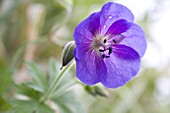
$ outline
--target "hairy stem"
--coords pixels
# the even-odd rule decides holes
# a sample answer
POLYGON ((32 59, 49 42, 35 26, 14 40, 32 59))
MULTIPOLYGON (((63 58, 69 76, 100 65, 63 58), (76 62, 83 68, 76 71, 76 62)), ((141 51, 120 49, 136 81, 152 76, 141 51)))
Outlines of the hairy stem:
POLYGON ((41 99, 40 101, 43 102, 50 98, 52 94, 53 94, 56 89, 58 85, 58 83, 59 81, 66 71, 70 69, 74 63, 72 61, 72 63, 67 65, 61 72, 59 76, 56 76, 56 77, 47 90, 44 95, 41 99))

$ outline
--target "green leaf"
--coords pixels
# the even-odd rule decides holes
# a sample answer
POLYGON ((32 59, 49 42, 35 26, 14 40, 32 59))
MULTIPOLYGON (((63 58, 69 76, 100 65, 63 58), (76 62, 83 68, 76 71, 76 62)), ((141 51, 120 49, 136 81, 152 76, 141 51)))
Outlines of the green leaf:
POLYGON ((61 79, 53 95, 52 95, 50 99, 59 107, 60 111, 60 113, 87 113, 81 102, 81 100, 76 92, 73 91, 75 90, 70 88, 75 84, 75 79, 72 72, 68 70, 67 74, 61 79))
POLYGON ((106 89, 106 88, 99 86, 87 86, 86 84, 85 88, 85 92, 86 91, 92 95, 92 96, 96 96, 107 97, 105 98, 109 97, 109 93, 106 89))
POLYGON ((28 101, 20 100, 14 100, 10 103, 13 105, 9 111, 8 113, 54 113, 54 109, 53 111, 50 107, 43 103, 37 102, 39 101, 31 100, 26 100, 28 101))
POLYGON ((81 104, 81 100, 75 92, 72 91, 74 90, 70 90, 70 91, 61 96, 57 98, 54 97, 52 100, 59 106, 61 113, 87 113, 82 103, 81 104))
POLYGON ((56 61, 54 58, 50 58, 49 63, 49 81, 48 81, 50 85, 54 79, 58 74, 59 72, 59 68, 56 68, 60 66, 57 66, 56 61))
MULTIPOLYGON (((73 84, 71 83, 75 82, 75 78, 73 78, 73 73, 72 72, 68 70, 67 75, 65 75, 59 80, 57 84, 58 84, 54 91, 54 94, 51 94, 51 96, 61 93, 59 91, 61 90, 66 86, 70 87, 67 85, 69 84, 73 84)), ((51 67, 49 69, 50 73, 49 71, 50 75, 50 80, 48 81, 49 85, 54 82, 53 81, 53 80, 58 78, 60 73, 63 71, 59 70, 60 69, 56 67, 59 67, 59 64, 54 62, 55 60, 54 59, 49 62, 51 62, 49 67, 51 67)))
POLYGON ((46 89, 48 85, 46 80, 46 76, 41 68, 34 62, 27 62, 28 70, 29 68, 30 73, 39 87, 41 87, 44 91, 46 89))
POLYGON ((16 84, 16 88, 18 93, 21 94, 22 94, 36 100, 39 100, 43 93, 43 90, 39 87, 35 85, 31 84, 16 84))

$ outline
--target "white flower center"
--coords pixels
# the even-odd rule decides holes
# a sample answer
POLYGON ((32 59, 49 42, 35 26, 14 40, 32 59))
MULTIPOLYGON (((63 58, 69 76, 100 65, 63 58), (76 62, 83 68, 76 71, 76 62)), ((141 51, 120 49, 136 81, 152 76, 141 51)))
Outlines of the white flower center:
POLYGON ((95 51, 97 55, 102 56, 102 58, 109 58, 111 53, 112 53, 112 46, 110 46, 116 43, 116 40, 112 39, 112 42, 110 38, 109 40, 109 36, 104 36, 96 35, 93 39, 91 46, 92 50, 94 50, 95 51))

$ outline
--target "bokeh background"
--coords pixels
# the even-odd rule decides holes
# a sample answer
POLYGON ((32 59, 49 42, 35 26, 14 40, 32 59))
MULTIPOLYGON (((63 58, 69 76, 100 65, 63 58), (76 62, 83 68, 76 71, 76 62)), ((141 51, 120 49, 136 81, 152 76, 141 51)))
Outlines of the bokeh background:
MULTIPOLYGON (((61 56, 64 45, 69 41, 73 40, 73 34, 75 26, 93 12, 95 11, 99 11, 103 4, 110 0, 0 0, 0 113, 10 112, 11 113, 37 113, 115 113, 170 113, 170 44, 170 0, 114 0, 114 2, 120 3, 128 7, 135 15, 135 22, 143 28, 146 34, 148 46, 146 53, 142 60, 142 67, 138 75, 131 81, 123 87, 116 89, 104 89, 107 93, 108 97, 95 96, 89 93, 80 82, 69 82, 72 81, 78 81, 75 76, 75 66, 64 76, 67 80, 63 79, 64 81, 68 81, 73 87, 71 89, 75 93, 70 96, 67 92, 62 95, 64 99, 60 98, 61 100, 57 99, 54 103, 48 105, 53 111, 47 110, 31 111, 33 108, 27 105, 28 102, 25 104, 14 101, 16 99, 25 99, 19 95, 18 95, 16 84, 26 83, 32 80, 30 65, 38 66, 38 70, 40 67, 43 71, 37 72, 46 76, 50 71, 49 67, 55 62, 57 71, 61 66, 61 56), (68 80, 68 74, 72 78, 68 80), (32 62, 30 64, 26 62, 32 62)), ((35 86, 33 90, 37 90, 35 86)), ((46 109, 41 106, 41 109, 46 109)))

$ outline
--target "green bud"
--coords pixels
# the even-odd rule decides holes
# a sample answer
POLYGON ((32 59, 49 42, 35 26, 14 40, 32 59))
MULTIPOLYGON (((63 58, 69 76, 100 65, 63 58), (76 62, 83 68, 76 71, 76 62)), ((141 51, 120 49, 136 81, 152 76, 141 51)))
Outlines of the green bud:
POLYGON ((94 88, 97 95, 104 97, 109 97, 109 94, 107 90, 101 87, 97 86, 94 87, 94 88))
POLYGON ((62 67, 59 69, 61 69, 73 60, 74 56, 73 51, 74 53, 75 43, 74 41, 71 41, 67 43, 64 48, 62 54, 62 67))
POLYGON ((98 86, 85 86, 85 90, 93 96, 96 96, 107 97, 105 98, 109 97, 109 94, 107 90, 102 87, 98 86))
POLYGON ((90 86, 87 86, 86 84, 85 89, 88 93, 89 93, 94 96, 96 96, 96 91, 95 93, 94 87, 90 86))

